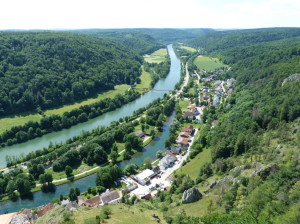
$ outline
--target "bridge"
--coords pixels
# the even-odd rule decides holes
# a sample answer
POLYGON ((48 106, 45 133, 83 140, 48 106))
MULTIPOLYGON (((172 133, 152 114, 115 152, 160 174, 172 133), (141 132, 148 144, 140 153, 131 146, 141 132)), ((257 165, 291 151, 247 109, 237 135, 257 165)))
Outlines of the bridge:
POLYGON ((158 89, 143 87, 131 87, 134 89, 143 89, 148 90, 161 91, 167 91, 172 92, 173 90, 162 89, 158 89))

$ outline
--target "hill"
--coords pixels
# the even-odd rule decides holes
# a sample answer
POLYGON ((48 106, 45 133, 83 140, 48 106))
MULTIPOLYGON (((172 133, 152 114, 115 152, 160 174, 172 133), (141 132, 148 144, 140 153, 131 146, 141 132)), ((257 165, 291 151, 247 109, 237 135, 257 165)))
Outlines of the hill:
POLYGON ((0 94, 0 116, 35 110, 39 108, 45 109, 83 99, 105 90, 110 89, 119 84, 131 84, 135 83, 136 79, 140 74, 140 70, 142 59, 134 52, 127 47, 113 41, 84 35, 58 32, 0 32, 0 83, 1 87, 0 94))
POLYGON ((131 30, 124 29, 120 30, 100 30, 97 29, 93 30, 78 30, 72 31, 92 36, 99 37, 112 40, 118 42, 119 42, 125 45, 139 54, 142 55, 154 52, 154 51, 159 49, 159 48, 163 47, 163 45, 157 42, 153 37, 148 34, 146 34, 139 32, 131 30))

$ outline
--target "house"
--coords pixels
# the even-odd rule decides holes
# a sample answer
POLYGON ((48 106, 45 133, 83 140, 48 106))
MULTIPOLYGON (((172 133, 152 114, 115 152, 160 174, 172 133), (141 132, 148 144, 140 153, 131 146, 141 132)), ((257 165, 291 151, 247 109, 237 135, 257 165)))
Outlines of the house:
POLYGON ((189 138, 191 137, 190 134, 191 133, 186 132, 182 132, 178 135, 180 136, 178 137, 189 138))
POLYGON ((178 158, 168 155, 164 157, 163 157, 159 163, 160 170, 162 170, 162 171, 166 170, 166 169, 171 167, 174 166, 175 163, 177 159, 178 158))
POLYGON ((213 106, 215 106, 219 105, 220 99, 217 93, 216 95, 215 93, 213 101, 213 106))
POLYGON ((180 152, 181 151, 179 147, 172 146, 171 145, 170 150, 173 154, 178 155, 180 152))
POLYGON ((100 203, 100 199, 99 195, 96 195, 96 196, 86 200, 85 201, 81 203, 81 206, 93 207, 97 207, 100 203))
POLYGON ((106 191, 105 193, 101 194, 100 198, 101 202, 101 205, 112 203, 115 203, 119 201, 120 200, 120 196, 118 192, 119 191, 108 191, 110 190, 106 191))
POLYGON ((184 132, 190 133, 192 135, 194 131, 194 129, 192 125, 188 125, 188 126, 183 127, 181 131, 184 132))
POLYGON ((166 155, 173 156, 171 157, 176 157, 176 155, 171 152, 173 151, 167 150, 166 153, 166 155))
POLYGON ((75 208, 76 210, 78 207, 78 203, 77 205, 76 201, 70 201, 65 207, 69 209, 70 210, 75 208))
POLYGON ((189 144, 189 139, 187 138, 178 138, 176 141, 176 143, 180 146, 178 147, 184 148, 188 148, 189 144))
POLYGON ((142 138, 146 136, 144 135, 148 135, 149 137, 150 133, 139 130, 137 131, 135 131, 135 135, 140 138, 142 138))
POLYGON ((211 124, 211 128, 213 128, 218 124, 218 120, 214 120, 211 124))
POLYGON ((209 100, 209 95, 206 93, 204 93, 203 96, 203 100, 209 100))
POLYGON ((51 210, 54 206, 54 204, 50 204, 52 203, 48 204, 42 208, 42 209, 37 212, 37 216, 40 217, 44 215, 51 210))
POLYGON ((138 189, 138 185, 137 184, 133 184, 128 186, 124 189, 122 189, 122 193, 125 194, 123 193, 127 194, 132 191, 136 189, 137 187, 138 189))
POLYGON ((155 176, 155 174, 152 170, 148 169, 145 169, 143 172, 135 176, 135 180, 142 185, 146 185, 146 184, 150 183, 150 179, 155 176))
POLYGON ((158 174, 160 171, 159 166, 154 166, 153 165, 152 170, 155 174, 158 174))
POLYGON ((227 92, 228 96, 232 95, 233 94, 233 90, 231 89, 230 88, 227 92))
POLYGON ((184 119, 188 118, 189 119, 193 119, 194 115, 194 113, 192 112, 185 112, 183 116, 184 119))
POLYGON ((221 85, 222 81, 219 80, 215 82, 214 85, 215 87, 221 85))

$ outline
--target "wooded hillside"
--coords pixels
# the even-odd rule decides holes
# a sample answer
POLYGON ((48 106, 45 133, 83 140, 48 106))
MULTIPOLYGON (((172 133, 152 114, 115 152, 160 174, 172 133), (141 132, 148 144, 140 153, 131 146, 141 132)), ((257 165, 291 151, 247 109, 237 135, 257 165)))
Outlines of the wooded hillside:
POLYGON ((57 32, 0 32, 0 116, 34 110, 38 108, 44 109, 64 104, 83 99, 107 89, 111 89, 118 84, 134 84, 137 78, 140 74, 140 70, 142 59, 134 52, 125 46, 112 41, 99 38, 76 34, 57 32))

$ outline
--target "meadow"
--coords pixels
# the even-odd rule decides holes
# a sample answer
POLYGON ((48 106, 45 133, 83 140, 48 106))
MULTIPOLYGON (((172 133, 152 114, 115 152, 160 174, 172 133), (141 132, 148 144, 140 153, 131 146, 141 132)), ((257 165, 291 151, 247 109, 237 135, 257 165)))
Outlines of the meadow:
POLYGON ((194 64, 198 67, 198 69, 210 70, 219 69, 217 68, 227 67, 227 65, 226 65, 221 62, 216 58, 212 58, 203 56, 199 56, 194 60, 194 64))

